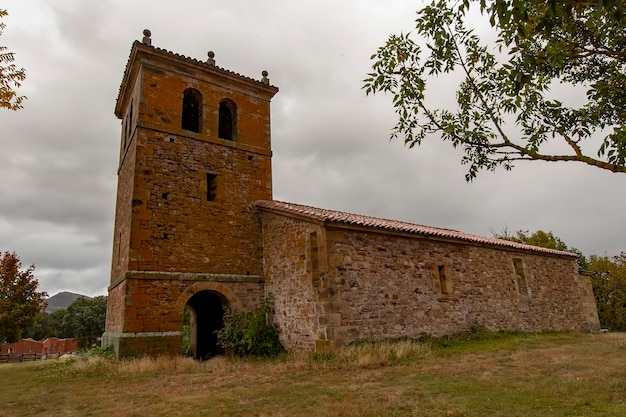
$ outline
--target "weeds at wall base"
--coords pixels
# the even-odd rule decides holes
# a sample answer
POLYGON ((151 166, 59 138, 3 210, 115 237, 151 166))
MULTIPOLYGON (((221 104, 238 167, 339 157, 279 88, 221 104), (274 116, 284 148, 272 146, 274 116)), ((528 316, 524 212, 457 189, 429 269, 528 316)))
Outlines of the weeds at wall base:
POLYGON ((621 417, 626 415, 626 398, 624 388, 624 371, 626 363, 626 333, 561 333, 495 334, 491 339, 485 333, 477 340, 466 340, 477 335, 465 335, 443 347, 414 341, 359 342, 335 352, 300 353, 271 358, 216 357, 204 362, 180 356, 113 360, 94 355, 78 355, 70 361, 48 361, 0 365, 0 373, 6 382, 0 392, 0 414, 9 417, 62 415, 66 416, 121 417, 155 416, 162 417, 273 415, 307 417, 328 416, 359 417, 363 416, 566 417, 621 417))
POLYGON ((532 333, 492 331, 479 326, 457 334, 438 338, 432 337, 376 341, 358 340, 336 351, 314 352, 307 354, 288 354, 284 352, 273 356, 221 356, 205 361, 200 361, 184 356, 176 356, 148 357, 116 360, 112 347, 95 347, 79 354, 65 362, 61 362, 50 372, 59 376, 113 376, 150 374, 154 375, 173 372, 192 373, 203 373, 227 369, 236 372, 252 367, 269 365, 280 368, 306 369, 320 367, 326 369, 371 369, 406 364, 436 356, 446 356, 475 351, 488 351, 492 349, 512 349, 521 344, 531 345, 534 338, 540 340, 566 338, 571 336, 571 332, 532 333))

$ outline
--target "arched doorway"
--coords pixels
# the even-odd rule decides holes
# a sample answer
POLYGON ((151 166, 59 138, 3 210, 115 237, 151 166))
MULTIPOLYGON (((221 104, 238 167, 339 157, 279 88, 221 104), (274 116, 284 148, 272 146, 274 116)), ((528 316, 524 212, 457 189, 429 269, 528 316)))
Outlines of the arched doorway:
POLYGON ((192 354, 195 359, 207 359, 222 353, 222 349, 217 345, 217 336, 215 332, 223 327, 223 320, 224 308, 228 306, 228 302, 222 294, 212 291, 200 291, 192 296, 187 302, 185 308, 189 310, 190 332, 190 345, 192 354))

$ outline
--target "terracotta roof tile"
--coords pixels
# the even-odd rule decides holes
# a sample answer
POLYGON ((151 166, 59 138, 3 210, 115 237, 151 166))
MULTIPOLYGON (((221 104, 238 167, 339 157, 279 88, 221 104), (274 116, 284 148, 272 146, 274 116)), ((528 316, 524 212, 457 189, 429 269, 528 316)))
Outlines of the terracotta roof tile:
POLYGON ((444 238, 497 246, 563 256, 578 257, 578 254, 528 245, 501 239, 480 236, 449 229, 426 226, 412 223, 332 210, 273 200, 261 200, 254 203, 258 208, 306 217, 317 221, 339 223, 383 229, 420 235, 444 238))

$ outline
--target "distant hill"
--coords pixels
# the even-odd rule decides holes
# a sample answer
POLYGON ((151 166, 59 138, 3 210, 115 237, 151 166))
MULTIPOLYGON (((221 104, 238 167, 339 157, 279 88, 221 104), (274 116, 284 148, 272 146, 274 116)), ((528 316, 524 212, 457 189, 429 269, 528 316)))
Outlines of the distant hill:
POLYGON ((47 299, 48 306, 47 304, 46 312, 51 313, 62 308, 66 308, 73 302, 77 299, 83 297, 83 298, 92 299, 90 297, 80 294, 69 292, 61 292, 47 299))

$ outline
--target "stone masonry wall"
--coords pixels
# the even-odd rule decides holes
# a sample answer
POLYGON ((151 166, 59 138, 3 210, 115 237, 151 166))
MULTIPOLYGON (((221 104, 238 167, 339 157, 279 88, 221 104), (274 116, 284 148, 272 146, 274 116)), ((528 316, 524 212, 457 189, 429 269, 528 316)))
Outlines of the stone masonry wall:
POLYGON ((260 239, 260 223, 251 205, 254 200, 271 199, 271 164, 269 110, 269 93, 253 83, 241 84, 240 77, 228 78, 191 64, 185 68, 153 56, 142 63, 139 83, 142 95, 135 105, 137 109, 135 137, 136 151, 132 199, 124 204, 132 205, 129 270, 141 270, 261 275, 262 271, 262 251, 260 239), (202 94, 200 132, 184 131, 181 126, 183 93, 187 88, 194 88, 202 94), (236 105, 236 140, 226 140, 218 138, 218 107, 222 99, 232 100, 236 105), (207 175, 215 175, 215 197, 211 202, 207 196, 209 186, 207 175))
MULTIPOLYGON (((261 214, 263 222, 264 262, 266 278, 266 292, 274 298, 275 321, 280 329, 281 342, 288 350, 311 351, 315 349, 315 342, 318 325, 318 315, 316 311, 316 303, 318 291, 313 284, 313 267, 310 250, 312 234, 321 243, 323 228, 316 224, 270 213, 264 212, 261 214)), ((318 270, 325 271, 324 254, 318 254, 318 270)))
POLYGON ((599 324, 590 284, 587 278, 580 275, 574 258, 539 255, 529 252, 522 253, 452 242, 441 242, 420 238, 342 229, 328 230, 329 286, 336 290, 333 303, 328 307, 341 315, 341 325, 327 330, 333 339, 342 340, 412 337, 426 334, 438 336, 461 331, 476 325, 486 326, 491 329, 511 329, 529 331, 598 328, 599 324), (513 260, 522 266, 528 288, 527 295, 520 287, 513 260), (440 274, 445 276, 445 283, 440 280, 440 274))
POLYGON ((259 308, 263 299, 264 287, 262 282, 252 279, 247 281, 242 278, 234 278, 229 282, 214 281, 212 275, 192 274, 179 274, 136 272, 129 273, 121 283, 110 290, 109 295, 114 300, 123 300, 124 306, 109 305, 107 315, 107 330, 103 337, 105 344, 113 344, 119 354, 121 348, 121 356, 172 354, 180 354, 182 345, 182 329, 184 308, 191 297, 201 291, 209 291, 221 294, 227 301, 229 307, 236 311, 246 310, 253 311, 259 308))
POLYGON ((206 272, 228 274, 262 275, 262 252, 260 236, 260 222, 251 204, 254 200, 266 198, 271 194, 271 184, 266 179, 270 170, 270 156, 255 154, 239 148, 140 128, 137 135, 138 146, 142 151, 138 152, 133 201, 133 214, 129 266, 129 270, 143 270, 181 272, 206 272), (214 201, 207 201, 207 173, 217 174, 216 197, 214 201))
POLYGON ((219 102, 225 98, 233 100, 237 106, 237 132, 235 142, 262 150, 270 150, 270 98, 276 91, 269 93, 266 87, 260 87, 239 77, 229 77, 219 72, 207 71, 206 67, 199 68, 194 64, 186 66, 175 65, 155 57, 151 59, 145 59, 142 65, 142 78, 141 82, 143 98, 140 105, 138 118, 152 125, 154 129, 200 138, 218 138, 218 116, 219 102), (183 91, 189 87, 201 92, 203 98, 200 125, 200 132, 183 131, 181 124, 183 91))
POLYGON ((126 282, 122 281, 119 285, 109 289, 107 300, 107 310, 105 328, 106 332, 122 332, 123 330, 125 305, 126 305, 126 282))
POLYGON ((124 332, 165 332, 182 331, 183 315, 184 307, 191 296, 200 291, 213 291, 222 294, 228 301, 229 306, 235 310, 252 310, 258 308, 263 298, 263 285, 259 282, 219 282, 208 279, 187 279, 177 274, 158 274, 134 273, 131 278, 126 278, 126 313, 124 317, 124 332))
POLYGON ((136 142, 132 141, 124 152, 118 174, 118 178, 115 221, 112 257, 111 274, 110 281, 113 282, 124 272, 128 269, 130 236, 131 232, 131 225, 132 203, 134 188, 134 180, 136 152, 136 142))

